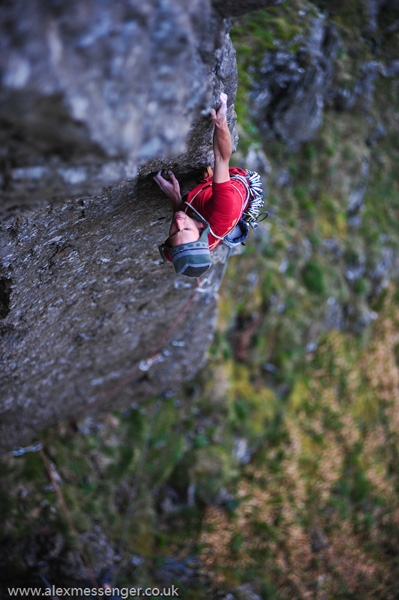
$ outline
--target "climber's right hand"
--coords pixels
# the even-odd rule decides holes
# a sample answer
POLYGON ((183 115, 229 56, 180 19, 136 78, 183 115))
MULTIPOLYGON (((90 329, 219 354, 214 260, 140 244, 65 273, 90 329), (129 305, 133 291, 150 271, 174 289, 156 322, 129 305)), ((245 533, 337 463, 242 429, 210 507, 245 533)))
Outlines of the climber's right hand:
POLYGON ((216 110, 213 108, 211 109, 210 114, 212 122, 217 126, 222 126, 226 123, 227 119, 227 100, 228 96, 224 93, 220 93, 220 107, 216 110))
POLYGON ((162 176, 162 169, 153 178, 161 190, 165 193, 172 202, 174 206, 178 203, 181 203, 181 197, 180 186, 178 181, 172 171, 168 171, 169 180, 162 176))

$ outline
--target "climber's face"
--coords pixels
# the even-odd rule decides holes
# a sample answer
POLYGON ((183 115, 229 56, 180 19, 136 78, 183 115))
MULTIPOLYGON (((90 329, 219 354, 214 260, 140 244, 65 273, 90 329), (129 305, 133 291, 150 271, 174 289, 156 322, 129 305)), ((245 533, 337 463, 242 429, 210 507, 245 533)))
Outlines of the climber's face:
POLYGON ((182 211, 178 211, 174 213, 169 231, 169 243, 172 247, 198 240, 200 235, 200 230, 204 227, 203 224, 189 217, 182 211))

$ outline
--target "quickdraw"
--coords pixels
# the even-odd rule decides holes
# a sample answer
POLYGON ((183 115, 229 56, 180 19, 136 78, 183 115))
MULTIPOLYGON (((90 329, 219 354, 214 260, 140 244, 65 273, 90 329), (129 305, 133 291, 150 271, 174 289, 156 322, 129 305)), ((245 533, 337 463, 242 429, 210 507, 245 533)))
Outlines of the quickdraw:
MULTIPOLYGON (((246 170, 246 177, 236 173, 230 178, 240 181, 244 186, 247 192, 245 202, 243 198, 243 206, 249 204, 243 213, 237 224, 223 239, 224 244, 231 248, 241 244, 244 245, 249 233, 249 225, 253 229, 257 228, 259 223, 268 216, 268 212, 260 213, 261 209, 264 205, 264 194, 259 174, 254 171, 250 171, 246 170)), ((240 194, 242 193, 236 188, 240 194)))
POLYGON ((236 174, 232 175, 231 178, 241 181, 247 190, 247 201, 249 198, 249 206, 243 213, 242 220, 252 227, 254 229, 256 229, 259 223, 268 217, 268 211, 261 213, 261 210, 264 205, 264 192, 259 174, 255 171, 246 170, 246 177, 236 174))

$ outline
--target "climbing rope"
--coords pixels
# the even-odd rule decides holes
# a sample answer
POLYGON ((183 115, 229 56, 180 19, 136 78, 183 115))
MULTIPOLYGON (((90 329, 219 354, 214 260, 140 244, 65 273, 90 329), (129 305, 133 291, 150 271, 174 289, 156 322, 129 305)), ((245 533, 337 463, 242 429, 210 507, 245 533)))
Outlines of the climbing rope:
MULTIPOLYGON (((225 263, 219 276, 215 283, 205 289, 198 277, 197 279, 198 287, 196 291, 196 295, 200 292, 204 293, 201 307, 191 319, 184 335, 179 341, 175 340, 172 343, 174 350, 170 356, 170 360, 165 367, 167 376, 154 404, 149 424, 140 454, 140 458, 130 490, 127 508, 124 521, 124 525, 118 551, 120 565, 121 566, 125 551, 127 538, 134 507, 134 502, 138 493, 150 441, 156 418, 166 394, 169 382, 173 371, 173 367, 177 364, 177 360, 181 351, 192 332, 194 326, 199 320, 202 314, 209 303, 212 296, 216 294, 219 289, 227 268, 227 264, 231 253, 230 247, 227 252, 225 263)), ((206 278, 203 283, 208 282, 210 278, 206 278)))

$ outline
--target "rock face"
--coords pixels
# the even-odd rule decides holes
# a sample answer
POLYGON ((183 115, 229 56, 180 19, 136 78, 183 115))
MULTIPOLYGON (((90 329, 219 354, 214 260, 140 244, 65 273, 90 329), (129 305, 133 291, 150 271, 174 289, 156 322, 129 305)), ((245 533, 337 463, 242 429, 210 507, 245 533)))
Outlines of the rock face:
MULTIPOLYGON (((186 143, 190 128, 214 102, 222 85, 219 70, 221 49, 225 43, 226 27, 221 14, 209 0, 196 0, 188 4, 180 0, 160 0, 100 2, 96 0, 82 3, 77 0, 65 3, 34 0, 27 5, 22 0, 0 6, 1 45, 0 62, 1 84, 0 97, 0 184, 2 191, 2 210, 40 203, 56 195, 82 194, 100 190, 102 186, 136 176, 139 166, 149 160, 186 153, 186 143)), ((261 0, 240 3, 240 12, 273 3, 261 0)), ((235 2, 224 6, 223 17, 236 13, 235 2)))
POLYGON ((177 1, 114 2, 102 3, 95 0, 83 3, 74 1, 64 4, 35 0, 27 5, 21 1, 1 6, 0 18, 3 25, 1 61, 2 89, 0 95, 3 196, 26 201, 68 191, 88 191, 137 174, 137 165, 150 158, 183 152, 190 124, 211 101, 211 88, 206 84, 208 74, 214 63, 214 51, 223 44, 223 24, 213 11, 209 2, 198 1, 190 3, 190 10, 177 1))
MULTIPOLYGON (((2 309, 4 315, 1 326, 3 367, 1 376, 2 428, 1 438, 4 445, 22 443, 29 438, 29 432, 59 418, 75 416, 97 398, 102 407, 113 408, 125 406, 156 393, 164 385, 166 353, 173 351, 172 340, 182 337, 200 300, 201 295, 169 337, 162 338, 197 287, 196 281, 173 277, 173 267, 161 264, 156 245, 165 239, 170 211, 150 180, 117 186, 99 196, 65 201, 12 219, 3 230, 3 265, 8 276, 3 278, 2 309), (143 372, 136 367, 149 356, 155 358, 155 365, 143 372), (126 378, 134 382, 133 387, 123 387, 110 394, 126 378)), ((212 334, 216 303, 212 299, 202 316, 208 326, 191 332, 190 352, 183 352, 168 384, 168 389, 193 374, 201 363, 212 334)))
MULTIPOLYGON (((354 90, 347 89, 344 81, 339 83, 336 79, 337 55, 341 43, 335 24, 313 6, 314 12, 311 19, 305 19, 306 10, 299 10, 298 21, 303 30, 292 39, 292 46, 298 48, 294 52, 285 41, 277 40, 275 50, 270 50, 265 54, 261 74, 254 87, 252 95, 252 105, 254 113, 260 121, 263 134, 268 139, 278 139, 286 143, 289 150, 298 150, 301 144, 313 138, 322 123, 324 110, 332 108, 339 111, 352 110, 356 108, 368 111, 371 105, 376 81, 379 77, 395 78, 398 74, 399 68, 396 55, 388 60, 369 60, 362 63, 354 90)), ((359 5, 366 16, 366 25, 362 34, 374 50, 374 55, 378 57, 378 46, 382 41, 374 39, 379 18, 383 15, 393 22, 384 29, 384 35, 389 35, 397 30, 397 13, 399 1, 387 2, 383 0, 363 0, 359 5)), ((334 13, 334 2, 323 0, 318 4, 334 13)), ((381 136, 384 132, 379 132, 376 136, 381 136)))
POLYGON ((280 50, 269 52, 265 58, 262 79, 254 95, 255 110, 262 118, 265 135, 283 140, 289 147, 296 149, 303 142, 312 138, 321 124, 326 96, 331 77, 338 44, 338 37, 332 24, 327 22, 321 16, 314 19, 305 44, 294 54, 280 50))
MULTIPOLYGON (((222 17, 235 13, 234 2, 225 4, 222 13, 205 0, 186 3, 180 1, 50 2, 34 0, 26 5, 22 0, 0 6, 1 43, 0 138, 1 231, 0 258, 0 397, 2 450, 30 442, 36 431, 63 418, 77 416, 94 402, 93 410, 122 407, 176 385, 199 369, 211 337, 216 304, 211 292, 205 305, 201 293, 192 298, 197 283, 175 276, 171 265, 161 265, 156 246, 165 239, 170 210, 150 174, 161 168, 175 168, 185 190, 195 183, 202 167, 210 162, 212 130, 207 112, 223 88, 229 94, 230 122, 234 126, 233 104, 236 86, 235 55, 222 17), (178 363, 172 371, 166 359, 174 347, 170 342, 183 339, 188 327, 190 340, 180 352, 178 363), (192 303, 172 332, 167 329, 188 301, 192 303), (200 313, 199 326, 192 325, 192 316, 200 313)), ((218 278, 220 264, 201 285, 208 287, 218 278)), ((266 3, 250 1, 249 10, 266 3)))

